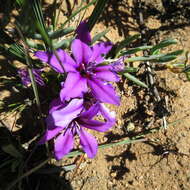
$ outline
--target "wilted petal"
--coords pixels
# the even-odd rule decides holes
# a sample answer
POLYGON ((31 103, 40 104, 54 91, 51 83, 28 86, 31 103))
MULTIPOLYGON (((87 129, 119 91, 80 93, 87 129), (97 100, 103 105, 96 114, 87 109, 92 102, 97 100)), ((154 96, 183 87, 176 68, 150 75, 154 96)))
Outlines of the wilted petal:
MULTIPOLYGON (((18 73, 21 79, 23 85, 27 87, 28 86, 32 83, 31 82, 28 70, 24 68, 22 69, 20 69, 19 68, 18 73)), ((44 86, 45 84, 41 76, 42 69, 32 69, 32 72, 35 78, 36 84, 37 82, 40 86, 44 86)))
POLYGON ((99 63, 103 62, 104 60, 103 56, 105 55, 111 50, 112 46, 113 46, 111 42, 102 42, 95 44, 92 48, 92 55, 90 59, 90 62, 94 62, 99 63))
POLYGON ((68 73, 66 80, 64 84, 64 86, 61 91, 60 94, 61 101, 65 101, 64 100, 68 101, 72 98, 78 97, 82 97, 84 92, 86 92, 88 90, 87 87, 87 80, 85 78, 81 77, 82 76, 78 73, 74 73, 70 72, 71 73, 68 73))
POLYGON ((84 119, 80 121, 80 125, 83 127, 84 127, 94 130, 101 132, 105 132, 111 128, 115 123, 116 122, 109 122, 111 121, 103 122, 95 120, 90 120, 84 119))
POLYGON ((38 143, 39 144, 44 144, 45 143, 56 136, 56 134, 57 136, 62 129, 63 131, 63 128, 61 127, 56 127, 50 130, 48 128, 48 131, 47 129, 45 133, 38 143))
POLYGON ((92 80, 88 80, 88 83, 92 91, 92 92, 96 99, 100 100, 102 102, 113 104, 119 105, 120 104, 120 100, 111 84, 106 83, 97 79, 90 79, 92 80))
POLYGON ((32 83, 31 82, 28 71, 26 70, 28 69, 20 69, 19 68, 18 73, 21 79, 22 84, 27 87, 28 86, 32 83))
POLYGON ((83 108, 83 99, 72 99, 69 104, 65 107, 61 109, 54 111, 50 114, 48 116, 46 120, 47 126, 55 126, 64 128, 65 127, 74 119, 75 119, 82 110, 83 108))
POLYGON ((39 51, 35 52, 35 56, 39 58, 40 60, 49 64, 55 71, 60 73, 64 73, 64 70, 65 69, 66 72, 69 72, 76 71, 76 68, 77 66, 74 60, 64 51, 60 49, 56 51, 59 58, 61 62, 61 65, 60 63, 56 57, 52 52, 39 51), (64 67, 64 69, 63 69, 62 67, 64 67))
POLYGON ((68 129, 64 134, 61 134, 56 138, 54 146, 54 151, 55 157, 58 161, 59 160, 65 155, 69 153, 73 148, 74 140, 73 136, 72 131, 68 129))
POLYGON ((86 63, 84 64, 88 63, 91 56, 92 52, 89 46, 78 39, 74 39, 76 40, 73 40, 71 47, 73 54, 75 59, 78 64, 78 65, 84 63, 86 63))
POLYGON ((83 42, 87 44, 90 44, 91 42, 91 38, 90 33, 88 29, 88 25, 87 25, 86 21, 84 21, 80 23, 76 30, 77 35, 76 38, 81 40, 83 42))
POLYGON ((98 145, 96 140, 94 136, 90 134, 81 128, 80 129, 79 133, 78 131, 80 139, 80 143, 83 149, 86 153, 89 158, 93 158, 95 157, 97 153, 98 145))
POLYGON ((92 105, 88 110, 80 114, 80 118, 91 119, 98 113, 100 108, 100 104, 99 103, 95 103, 97 104, 92 105))
POLYGON ((120 79, 120 78, 116 73, 109 70, 102 69, 102 72, 101 70, 101 66, 98 67, 98 72, 95 71, 95 77, 103 80, 114 82, 118 82, 120 79))

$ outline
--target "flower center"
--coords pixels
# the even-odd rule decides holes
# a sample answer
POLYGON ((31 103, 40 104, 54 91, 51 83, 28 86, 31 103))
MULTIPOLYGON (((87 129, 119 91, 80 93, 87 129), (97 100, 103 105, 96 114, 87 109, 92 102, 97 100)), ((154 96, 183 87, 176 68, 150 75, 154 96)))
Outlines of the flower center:
POLYGON ((92 69, 84 64, 83 62, 79 67, 78 70, 79 71, 81 76, 86 78, 90 78, 90 77, 92 73, 92 69))

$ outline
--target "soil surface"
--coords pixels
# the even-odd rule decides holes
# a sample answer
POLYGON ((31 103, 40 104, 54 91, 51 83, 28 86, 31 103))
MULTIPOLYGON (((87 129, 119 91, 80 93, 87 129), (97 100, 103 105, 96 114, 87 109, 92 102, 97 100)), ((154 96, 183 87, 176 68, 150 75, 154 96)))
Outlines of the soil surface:
MULTIPOLYGON (((127 145, 120 146, 104 149, 100 149, 94 160, 84 159, 74 178, 71 183, 74 189, 79 190, 134 190, 138 189, 145 190, 190 190, 190 162, 189 158, 190 150, 190 119, 189 115, 190 111, 190 83, 179 73, 174 73, 166 69, 156 71, 156 85, 162 100, 167 102, 167 110, 166 119, 168 126, 166 130, 162 129, 144 137, 149 141, 127 145)), ((135 86, 129 81, 124 80, 122 84, 123 88, 120 92, 121 96, 121 106, 111 108, 117 112, 117 125, 105 134, 100 136, 96 134, 100 142, 110 142, 116 141, 122 138, 129 137, 142 129, 146 124, 150 124, 149 128, 158 127, 162 125, 162 121, 151 107, 154 103, 153 98, 145 93, 142 89, 135 86), (134 124, 132 131, 126 130, 130 123, 134 124)), ((169 3, 159 0, 143 0, 143 5, 144 21, 149 33, 147 40, 152 44, 168 38, 178 39, 178 44, 166 50, 172 50, 183 49, 187 51, 190 49, 190 40, 189 36, 190 30, 188 14, 190 14, 188 7, 189 2, 184 0, 182 4, 169 3)), ((100 31, 109 27, 110 31, 107 36, 110 39, 115 43, 131 34, 139 33, 138 15, 135 9, 136 7, 135 2, 131 1, 115 1, 113 0, 104 12, 98 23, 92 32, 100 31)), ((65 176, 71 180, 72 171, 65 176)))
MULTIPOLYGON (((136 135, 144 135, 145 141, 127 145, 121 145, 104 149, 99 149, 96 159, 90 160, 85 155, 77 171, 71 171, 66 174, 66 178, 70 181, 71 185, 74 190, 174 190, 190 190, 190 161, 189 157, 190 153, 190 84, 181 73, 174 73, 167 69, 162 69, 158 67, 155 72, 155 83, 161 98, 161 105, 155 102, 155 97, 144 89, 135 85, 130 81, 123 79, 116 89, 121 96, 121 104, 119 107, 109 106, 110 109, 115 111, 117 115, 117 123, 109 132, 102 134, 94 133, 100 143, 116 142, 122 139, 130 138, 136 135), (162 124, 162 113, 166 118, 168 128, 157 130, 162 124), (156 131, 145 133, 156 127, 156 131)), ((147 39, 150 44, 154 44, 164 39, 173 38, 178 40, 178 44, 166 49, 167 51, 181 49, 190 50, 190 20, 189 22, 190 11, 188 6, 190 2, 184 1, 173 3, 175 1, 153 0, 144 0, 142 8, 144 17, 144 21, 148 31, 147 39)), ((138 12, 135 1, 129 0, 110 0, 111 3, 106 8, 92 32, 93 35, 107 28, 111 29, 106 36, 114 43, 120 41, 129 35, 140 32, 138 17, 138 12)), ((80 156, 69 161, 71 163, 76 163, 80 161, 80 156)), ((56 165, 64 165, 68 162, 66 158, 56 165)), ((144 79, 140 72, 136 76, 145 81, 145 77, 144 79)), ((140 42, 135 43, 130 47, 141 46, 140 42)), ((92 7, 86 13, 85 18, 91 13, 92 7)), ((61 23, 64 17, 61 13, 59 21, 61 23)), ((13 123, 10 117, 7 122, 13 123)), ((6 97, 9 92, 5 90, 6 97)), ((5 95, 1 94, 2 100, 5 95)))

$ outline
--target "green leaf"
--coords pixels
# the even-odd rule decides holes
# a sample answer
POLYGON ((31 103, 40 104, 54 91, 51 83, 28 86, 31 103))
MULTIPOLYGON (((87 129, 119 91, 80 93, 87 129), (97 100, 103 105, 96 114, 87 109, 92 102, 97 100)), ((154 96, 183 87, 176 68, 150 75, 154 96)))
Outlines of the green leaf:
POLYGON ((121 53, 121 57, 123 55, 134 54, 140 51, 142 51, 147 50, 152 48, 154 46, 142 46, 134 48, 128 50, 121 53))
POLYGON ((131 73, 138 72, 139 69, 134 67, 125 67, 122 71, 121 73, 120 71, 120 74, 127 73, 131 73))
POLYGON ((156 54, 156 51, 159 49, 166 47, 170 45, 178 43, 177 42, 177 40, 171 39, 166 39, 168 40, 164 40, 162 41, 158 44, 154 46, 153 47, 150 51, 151 56, 152 55, 156 54))
MULTIPOLYGON (((112 147, 120 145, 129 144, 140 142, 145 141, 145 139, 136 139, 134 138, 133 140, 129 139, 122 140, 118 142, 109 143, 101 145, 98 146, 99 149, 105 148, 112 147)), ((67 157, 72 157, 84 154, 85 153, 81 150, 75 150, 77 151, 73 151, 66 155, 64 156, 67 157)))
MULTIPOLYGON (((56 39, 64 36, 74 31, 75 30, 74 27, 67 27, 69 28, 61 29, 54 31, 48 32, 48 35, 50 39, 56 39)), ((39 34, 35 34, 31 36, 31 38, 36 39, 37 39, 41 40, 42 38, 43 37, 39 34)))
POLYGON ((92 38, 92 40, 91 44, 93 44, 97 41, 99 40, 109 32, 109 29, 104 30, 103 32, 99 33, 92 38))
POLYGON ((119 43, 116 48, 115 52, 116 56, 119 52, 121 50, 131 43, 133 41, 139 38, 141 36, 139 34, 135 34, 135 35, 129 37, 119 43))
POLYGON ((161 62, 165 62, 170 61, 177 58, 177 56, 182 54, 183 52, 183 50, 178 50, 167 54, 163 54, 153 55, 148 56, 144 57, 146 56, 142 56, 136 57, 128 58, 124 61, 128 62, 143 61, 148 61, 161 62))
POLYGON ((36 26, 44 40, 46 44, 48 44, 51 48, 51 41, 49 37, 45 26, 45 22, 43 17, 42 8, 40 2, 40 0, 32 0, 31 3, 32 8, 35 20, 36 26))
POLYGON ((11 144, 4 144, 6 145, 2 145, 2 147, 1 147, 3 151, 12 156, 16 158, 22 158, 22 154, 11 144))
POLYGON ((71 39, 65 39, 61 41, 57 42, 53 42, 53 48, 56 49, 60 48, 65 49, 69 47, 73 39, 74 38, 69 38, 71 39))
POLYGON ((132 81, 138 85, 143 87, 148 88, 148 86, 143 82, 142 82, 138 79, 132 75, 128 73, 123 73, 123 74, 127 79, 132 81))
POLYGON ((15 43, 16 44, 12 44, 7 50, 8 53, 10 53, 15 56, 24 60, 25 58, 24 50, 23 47, 15 43))
POLYGON ((23 6, 25 4, 26 0, 16 0, 16 2, 19 6, 23 6))
POLYGON ((99 18, 104 9, 104 8, 106 4, 109 0, 98 0, 98 1, 93 11, 88 20, 88 28, 90 32, 93 28, 95 24, 99 18))
POLYGON ((93 0, 86 5, 80 8, 74 12, 73 13, 61 26, 63 27, 74 17, 82 11, 86 9, 90 6, 94 4, 97 0, 93 0))

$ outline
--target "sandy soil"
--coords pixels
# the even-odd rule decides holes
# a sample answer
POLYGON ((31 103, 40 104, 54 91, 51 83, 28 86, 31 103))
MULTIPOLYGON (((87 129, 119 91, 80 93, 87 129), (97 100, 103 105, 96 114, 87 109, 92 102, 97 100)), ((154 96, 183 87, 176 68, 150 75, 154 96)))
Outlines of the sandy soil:
MULTIPOLYGON (((166 111, 167 109, 166 119, 169 127, 165 130, 164 129, 145 135, 146 142, 137 143, 129 145, 125 145, 99 150, 95 159, 91 160, 85 156, 74 178, 73 178, 73 171, 67 173, 66 177, 71 183, 72 188, 76 190, 151 190, 190 190, 190 162, 189 158, 190 150, 190 107, 190 82, 186 81, 184 77, 181 80, 181 74, 177 73, 173 73, 167 69, 163 70, 156 70, 156 84, 161 97, 163 101, 167 101, 166 111)), ((154 102, 151 102, 152 98, 145 90, 124 79, 117 89, 121 96, 121 105, 117 107, 110 106, 110 109, 115 110, 117 114, 117 124, 108 132, 104 134, 95 133, 100 143, 117 141, 121 139, 130 137, 137 134, 149 124, 148 129, 161 126, 161 119, 158 115, 158 113, 154 108, 154 102), (134 127, 130 132, 128 123, 133 123, 134 127)), ((144 0, 143 9, 145 17, 145 23, 150 32, 147 38, 152 44, 167 38, 174 38, 179 41, 178 45, 170 47, 170 50, 183 49, 190 50, 190 40, 189 36, 190 32, 189 17, 189 10, 186 5, 171 9, 176 11, 168 12, 167 6, 173 7, 173 4, 166 5, 166 1, 156 0, 144 0)), ((110 4, 105 10, 102 16, 92 32, 92 35, 110 27, 110 31, 106 36, 115 43, 132 34, 139 32, 139 27, 137 19, 136 4, 131 0, 111 0, 110 4)), ((86 12, 86 16, 91 13, 92 9, 90 9, 86 12)), ((65 18, 61 13, 60 22, 65 18)), ((13 117, 8 120, 11 124, 13 117)), ((60 163, 66 163, 65 159, 60 163)), ((76 159, 70 161, 75 163, 76 159)), ((1 94, 2 98, 5 95, 1 94)))

